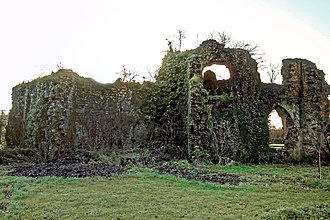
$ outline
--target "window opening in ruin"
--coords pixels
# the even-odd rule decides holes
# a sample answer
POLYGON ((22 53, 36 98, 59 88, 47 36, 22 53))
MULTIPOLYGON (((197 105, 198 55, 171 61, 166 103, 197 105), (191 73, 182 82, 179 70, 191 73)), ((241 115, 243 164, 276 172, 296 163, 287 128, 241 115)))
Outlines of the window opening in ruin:
POLYGON ((220 95, 227 92, 228 86, 228 82, 230 78, 231 75, 229 70, 226 65, 218 64, 214 64, 214 63, 204 67, 202 72, 204 81, 203 83, 204 87, 209 93, 211 95, 220 95))
POLYGON ((228 68, 224 65, 215 64, 208 66, 207 66, 203 68, 203 76, 206 71, 210 70, 215 73, 217 81, 218 80, 223 80, 230 79, 230 72, 228 68))
POLYGON ((277 110, 274 109, 269 115, 268 118, 269 132, 270 144, 283 144, 284 133, 283 124, 282 118, 279 115, 277 111, 277 110))

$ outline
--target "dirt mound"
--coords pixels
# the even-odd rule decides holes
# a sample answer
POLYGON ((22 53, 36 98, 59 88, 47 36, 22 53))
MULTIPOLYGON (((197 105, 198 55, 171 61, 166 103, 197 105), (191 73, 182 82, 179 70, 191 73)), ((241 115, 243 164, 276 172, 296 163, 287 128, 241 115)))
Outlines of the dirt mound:
POLYGON ((64 156, 47 162, 19 168, 8 174, 10 175, 17 176, 35 177, 48 176, 54 176, 69 177, 80 178, 94 176, 110 176, 115 173, 120 174, 124 172, 124 168, 120 166, 110 166, 102 163, 98 161, 99 160, 89 153, 85 152, 73 152, 75 153, 68 154, 64 156))
MULTIPOLYGON (((59 176, 68 178, 72 177, 77 178, 96 176, 110 176, 114 174, 122 174, 131 163, 121 161, 121 166, 110 166, 99 161, 98 158, 87 152, 74 152, 47 162, 33 165, 19 168, 8 174, 10 175, 17 176, 35 177, 50 176, 59 176)), ((167 156, 162 155, 160 156, 151 156, 147 158, 143 158, 139 163, 144 166, 154 169, 163 174, 168 174, 183 178, 190 180, 195 180, 205 182, 213 182, 223 184, 238 184, 240 180, 239 176, 232 174, 215 172, 213 173, 193 167, 186 166, 174 161, 163 162, 169 159, 167 156)))
POLYGON ((233 174, 223 173, 211 173, 206 171, 191 167, 192 168, 185 167, 179 164, 171 162, 166 162, 161 165, 154 168, 158 171, 163 174, 168 174, 183 178, 190 180, 195 180, 205 182, 213 182, 223 184, 237 185, 241 182, 239 176, 233 174))

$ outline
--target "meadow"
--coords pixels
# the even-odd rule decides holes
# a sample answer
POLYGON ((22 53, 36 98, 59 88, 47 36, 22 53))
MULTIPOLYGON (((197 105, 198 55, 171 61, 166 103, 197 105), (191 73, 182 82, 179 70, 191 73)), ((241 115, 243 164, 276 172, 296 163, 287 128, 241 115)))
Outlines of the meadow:
MULTIPOLYGON (((0 219, 153 219, 326 219, 330 218, 330 167, 323 167, 323 179, 318 179, 317 167, 292 165, 229 166, 209 165, 194 165, 201 169, 216 172, 235 174, 239 176, 241 181, 238 185, 221 184, 189 180, 169 175, 161 174, 154 170, 140 166, 134 166, 124 174, 107 177, 70 178, 56 177, 45 177, 33 178, 9 176, 8 172, 14 168, 7 166, 0 166, 0 219)), ((194 166, 182 161, 178 161, 183 166, 194 166)))

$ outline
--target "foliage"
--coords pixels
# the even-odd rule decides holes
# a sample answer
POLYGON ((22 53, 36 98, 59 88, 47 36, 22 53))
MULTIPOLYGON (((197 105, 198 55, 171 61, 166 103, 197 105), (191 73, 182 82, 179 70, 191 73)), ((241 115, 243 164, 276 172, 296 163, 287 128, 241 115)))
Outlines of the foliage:
POLYGON ((210 157, 210 153, 209 151, 205 149, 201 149, 197 147, 191 152, 191 157, 193 158, 190 158, 194 161, 201 162, 205 161, 209 161, 210 157))
POLYGON ((43 160, 40 154, 37 150, 31 148, 11 147, 5 147, 1 149, 0 150, 0 164, 6 164, 11 165, 13 166, 18 164, 20 165, 24 164, 29 163, 39 162, 43 160))
POLYGON ((140 140, 145 134, 144 129, 146 125, 141 114, 141 109, 144 102, 143 97, 146 92, 149 92, 150 85, 147 83, 141 84, 134 81, 135 73, 125 69, 125 81, 119 80, 112 84, 102 84, 88 78, 84 78, 79 76, 70 70, 62 70, 40 79, 36 79, 29 83, 24 83, 15 87, 13 91, 13 108, 10 115, 10 125, 7 134, 10 145, 17 146, 23 146, 35 149, 46 158, 53 158, 70 151, 75 148, 88 149, 126 147, 134 147, 140 145, 140 140))
POLYGON ((276 143, 280 144, 283 143, 283 128, 276 128, 275 126, 271 126, 269 129, 270 133, 270 143, 276 143))
POLYGON ((259 109, 261 109, 261 104, 258 100, 253 102, 243 104, 245 105, 235 106, 235 112, 237 116, 237 121, 239 129, 239 134, 241 138, 242 142, 241 150, 239 153, 238 158, 240 158, 240 161, 246 162, 259 163, 263 163, 268 161, 269 141, 269 133, 267 119, 259 109))
POLYGON ((163 63, 156 81, 149 94, 147 97, 147 102, 145 112, 149 117, 150 122, 155 126, 152 137, 160 142, 154 143, 159 147, 164 145, 166 153, 170 153, 175 156, 185 157, 186 153, 186 142, 187 138, 186 129, 187 99, 188 85, 186 72, 189 56, 189 52, 170 52, 163 58, 163 63))
MULTIPOLYGON (((203 161, 207 158, 216 163, 220 157, 229 157, 237 161, 248 163, 259 163, 268 161, 268 144, 269 135, 267 123, 267 119, 261 110, 263 107, 263 102, 257 99, 263 95, 257 91, 252 94, 244 94, 245 98, 240 98, 241 94, 239 87, 230 86, 233 82, 229 80, 227 84, 221 85, 225 88, 222 93, 211 95, 204 87, 203 79, 199 74, 197 67, 191 67, 201 59, 210 60, 214 49, 218 46, 217 42, 211 40, 203 43, 197 50, 181 52, 168 52, 164 59, 156 81, 147 100, 148 100, 146 115, 150 116, 150 124, 153 124, 155 132, 151 135, 153 139, 158 141, 157 145, 164 148, 166 152, 181 158, 187 158, 191 152, 198 155, 203 151, 203 161), (202 140, 192 143, 197 146, 191 146, 190 141, 190 132, 202 140), (187 71, 195 71, 197 72, 191 73, 187 71)), ((197 155, 193 155, 195 159, 197 155)))
POLYGON ((8 119, 8 115, 6 115, 4 111, 0 111, 1 112, 0 115, 0 149, 6 145, 5 139, 5 135, 6 127, 8 119))

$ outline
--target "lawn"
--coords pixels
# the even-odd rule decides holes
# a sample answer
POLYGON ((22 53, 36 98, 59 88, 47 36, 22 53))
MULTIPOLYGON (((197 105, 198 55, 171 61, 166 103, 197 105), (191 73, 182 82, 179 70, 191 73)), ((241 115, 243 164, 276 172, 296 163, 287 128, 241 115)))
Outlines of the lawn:
MULTIPOLYGON (((139 167, 134 167, 124 175, 108 177, 72 178, 50 177, 33 178, 15 177, 6 175, 11 168, 7 166, 0 166, 0 219, 289 219, 322 218, 327 219, 330 214, 330 167, 323 167, 323 180, 317 179, 317 171, 316 167, 296 166, 236 166, 228 167, 213 165, 211 166, 199 166, 199 168, 215 172, 225 172, 239 175, 242 182, 238 185, 222 185, 215 183, 206 183, 188 180, 168 175, 163 175, 150 169, 139 167)), ((181 163, 185 166, 192 166, 186 163, 181 163)))

